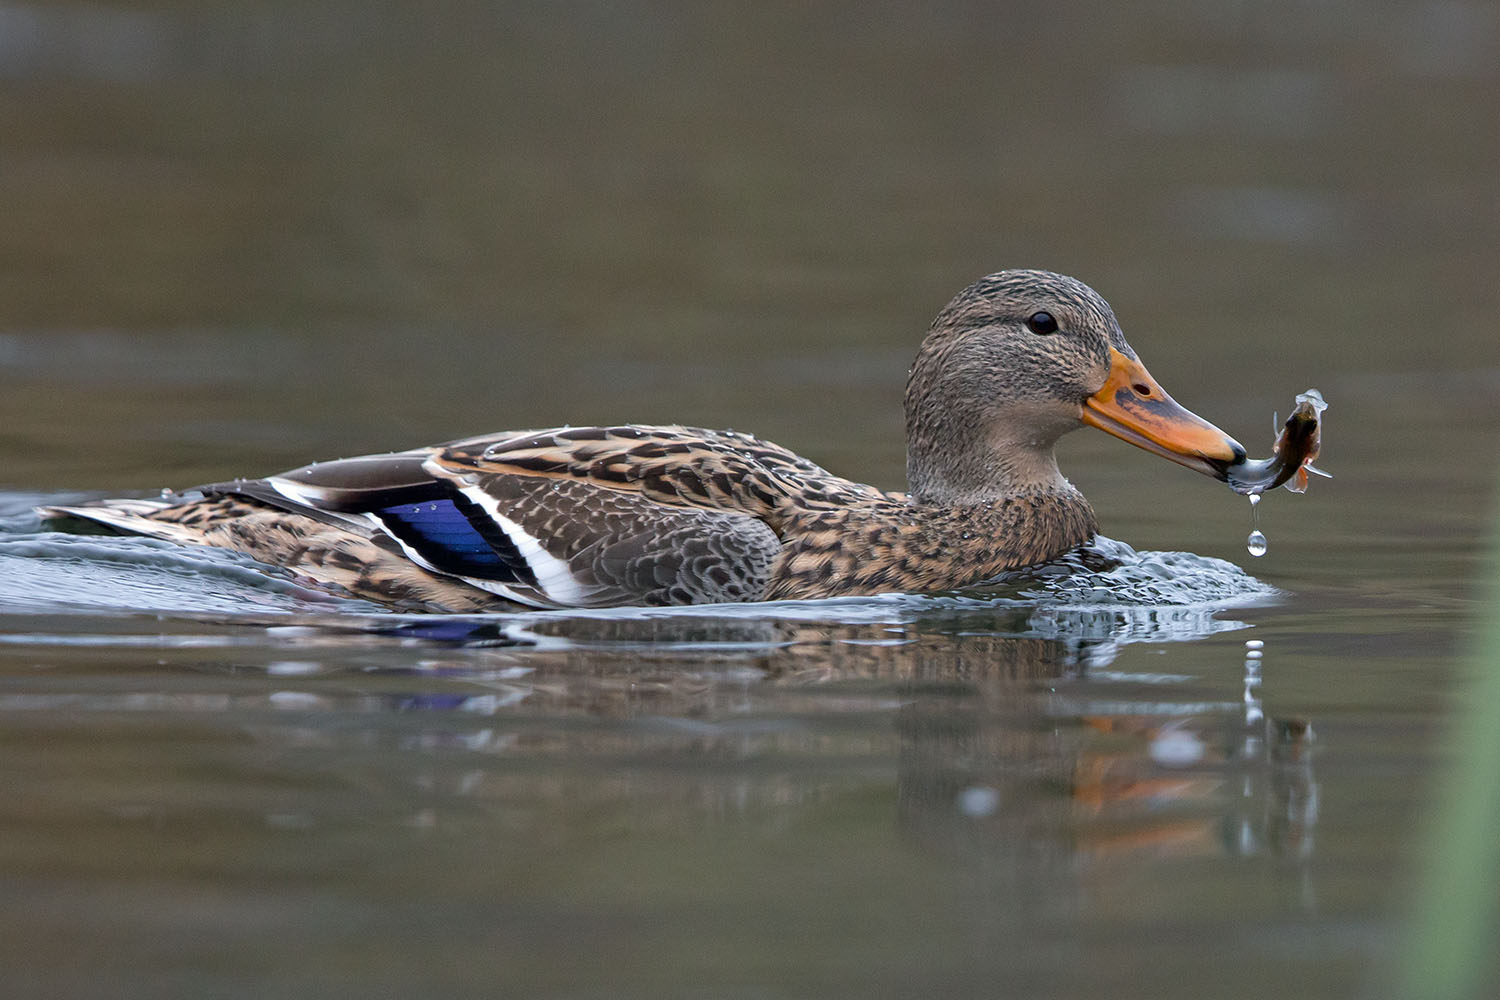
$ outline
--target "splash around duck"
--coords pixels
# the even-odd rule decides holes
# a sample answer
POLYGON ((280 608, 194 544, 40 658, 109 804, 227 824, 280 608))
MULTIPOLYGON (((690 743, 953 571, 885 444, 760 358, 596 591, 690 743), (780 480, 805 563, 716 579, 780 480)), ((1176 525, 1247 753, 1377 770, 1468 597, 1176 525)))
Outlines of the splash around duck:
POLYGON ((47 518, 78 518, 157 539, 236 550, 337 591, 404 609, 459 612, 776 600, 959 589, 1058 558, 1097 535, 1096 515, 1058 468, 1053 447, 1063 434, 1088 425, 1246 492, 1262 492, 1298 475, 1317 453, 1318 412, 1307 406, 1293 414, 1271 460, 1251 462, 1239 442, 1175 402, 1152 377, 1126 340, 1107 301, 1079 280, 1043 270, 1008 270, 984 277, 959 293, 937 316, 913 363, 905 393, 908 493, 889 492, 839 477, 786 449, 746 434, 672 426, 619 425, 502 432, 404 451, 317 463, 269 477, 213 484, 161 499, 113 500, 39 510, 47 518))

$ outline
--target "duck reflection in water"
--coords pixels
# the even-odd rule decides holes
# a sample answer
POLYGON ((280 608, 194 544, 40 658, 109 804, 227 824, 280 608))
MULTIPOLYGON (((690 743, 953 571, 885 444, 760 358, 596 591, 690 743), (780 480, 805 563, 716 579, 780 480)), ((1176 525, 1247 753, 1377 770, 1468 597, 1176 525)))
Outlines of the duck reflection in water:
MULTIPOLYGON (((1318 805, 1310 727, 1305 720, 1265 717, 1261 699, 1261 656, 1247 654, 1239 698, 1192 676, 1111 669, 1123 646, 1204 638, 1239 626, 1204 609, 1085 609, 982 602, 971 598, 916 598, 843 607, 850 621, 800 620, 731 618, 711 612, 664 612, 657 618, 540 615, 467 620, 481 630, 477 642, 418 642, 428 653, 416 675, 429 683, 363 703, 372 712, 434 717, 434 725, 410 738, 424 753, 445 745, 493 757, 499 773, 507 758, 613 761, 609 783, 569 778, 555 792, 625 804, 660 794, 658 781, 628 778, 632 761, 779 760, 787 765, 737 780, 733 801, 722 799, 725 775, 709 772, 661 807, 684 818, 705 807, 720 819, 820 800, 835 792, 820 764, 826 754, 856 754, 859 767, 895 768, 897 816, 906 835, 934 850, 977 852, 1021 883, 1074 878, 1079 864, 1100 865, 1119 858, 1272 855, 1300 863, 1312 856, 1318 805), (856 718, 856 736, 838 735, 856 718)), ((484 795, 482 782, 461 793, 484 795)), ((350 707, 331 700, 329 712, 350 707)))

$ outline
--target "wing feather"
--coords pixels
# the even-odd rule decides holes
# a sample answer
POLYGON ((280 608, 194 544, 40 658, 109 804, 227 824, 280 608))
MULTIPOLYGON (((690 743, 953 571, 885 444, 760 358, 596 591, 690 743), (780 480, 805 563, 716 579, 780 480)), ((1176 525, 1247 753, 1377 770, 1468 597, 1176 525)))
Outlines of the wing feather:
MULTIPOLYGON (((876 489, 840 479, 782 447, 736 432, 668 426, 616 426, 517 431, 461 440, 434 447, 318 463, 262 479, 217 483, 202 488, 201 515, 181 504, 89 514, 127 530, 175 532, 204 543, 235 547, 292 568, 307 557, 297 548, 298 526, 319 521, 328 538, 412 567, 511 601, 545 607, 699 603, 764 599, 782 550, 781 531, 799 510, 885 497, 876 489), (192 522, 198 518, 243 519, 243 528, 207 528, 192 522), (262 544, 251 535, 286 533, 287 543, 262 544)), ((352 565, 339 583, 360 577, 352 565)))
POLYGON ((435 475, 508 475, 589 482, 601 489, 640 494, 664 505, 736 512, 762 518, 775 529, 789 506, 845 505, 852 499, 880 499, 887 496, 875 488, 836 477, 810 461, 778 445, 741 433, 672 426, 629 425, 616 427, 561 428, 465 439, 434 449, 426 468, 435 475))

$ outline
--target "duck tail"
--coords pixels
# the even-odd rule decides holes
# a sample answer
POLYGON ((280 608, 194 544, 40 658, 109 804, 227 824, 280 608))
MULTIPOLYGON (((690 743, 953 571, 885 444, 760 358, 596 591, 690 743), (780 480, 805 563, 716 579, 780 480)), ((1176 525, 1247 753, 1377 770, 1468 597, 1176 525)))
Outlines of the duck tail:
POLYGON ((181 505, 181 500, 127 499, 102 500, 81 505, 48 505, 35 508, 37 514, 45 521, 80 520, 107 527, 124 534, 135 534, 182 543, 201 543, 201 533, 175 521, 162 520, 158 517, 163 511, 181 505))

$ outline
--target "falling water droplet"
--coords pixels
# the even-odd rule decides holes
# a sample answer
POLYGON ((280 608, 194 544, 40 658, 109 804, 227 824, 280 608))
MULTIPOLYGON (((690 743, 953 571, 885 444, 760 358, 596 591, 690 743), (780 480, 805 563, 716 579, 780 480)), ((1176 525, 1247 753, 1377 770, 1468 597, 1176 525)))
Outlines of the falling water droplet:
POLYGON ((1247 550, 1254 557, 1261 557, 1266 553, 1268 546, 1266 537, 1258 528, 1258 505, 1262 498, 1260 493, 1249 493, 1248 497, 1252 511, 1252 531, 1247 539, 1247 550))

